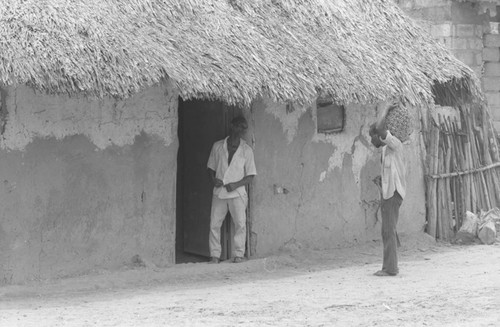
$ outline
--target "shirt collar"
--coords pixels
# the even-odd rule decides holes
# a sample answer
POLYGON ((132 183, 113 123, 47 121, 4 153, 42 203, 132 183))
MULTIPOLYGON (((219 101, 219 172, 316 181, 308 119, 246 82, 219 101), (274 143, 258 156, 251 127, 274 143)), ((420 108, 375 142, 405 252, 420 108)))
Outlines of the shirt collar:
MULTIPOLYGON (((223 146, 225 151, 227 152, 228 150, 227 145, 227 141, 229 137, 228 135, 224 140, 224 142, 223 146)), ((238 147, 238 149, 243 146, 243 145, 247 143, 246 142, 244 139, 240 138, 240 143, 238 147)))

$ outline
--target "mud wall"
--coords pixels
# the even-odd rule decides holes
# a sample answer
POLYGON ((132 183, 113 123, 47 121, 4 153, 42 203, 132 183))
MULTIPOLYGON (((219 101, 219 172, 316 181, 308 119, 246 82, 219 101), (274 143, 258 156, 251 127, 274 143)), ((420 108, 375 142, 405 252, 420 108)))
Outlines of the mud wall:
POLYGON ((133 256, 137 255, 158 265, 173 263, 175 235, 175 178, 177 147, 177 95, 170 86, 165 85, 136 95, 127 101, 99 100, 59 97, 38 94, 26 87, 4 89, 2 93, 3 110, 7 111, 0 152, 0 283, 13 283, 79 274, 102 268, 115 268, 130 262, 133 256))
MULTIPOLYGON (((258 101, 252 109, 251 137, 255 148, 255 156, 258 174, 253 185, 251 202, 253 250, 257 255, 263 255, 285 247, 329 248, 346 246, 380 238, 380 215, 376 215, 380 197, 379 192, 372 179, 380 173, 380 150, 372 148, 367 131, 375 116, 375 109, 359 106, 349 106, 346 110, 346 129, 338 134, 326 135, 316 133, 315 107, 299 108, 288 115, 284 107, 267 101, 258 101)), ((423 173, 420 163, 418 133, 413 133, 411 141, 405 148, 408 165, 408 192, 402 206, 398 231, 402 233, 410 233, 423 230, 425 219, 425 206, 423 173)))
MULTIPOLYGON (((175 178, 178 143, 177 136, 177 92, 168 84, 139 94, 126 101, 57 97, 38 94, 28 87, 7 88, 2 91, 3 123, 0 159, 0 283, 13 283, 82 274, 97 269, 112 269, 128 264, 135 255, 160 266, 173 263, 175 247, 175 178)), ((252 186, 251 210, 252 220, 252 248, 255 255, 265 255, 287 246, 305 246, 313 248, 328 248, 344 246, 380 238, 379 191, 371 180, 380 173, 380 152, 369 144, 368 127, 375 117, 375 109, 351 105, 347 109, 346 129, 341 133, 330 135, 316 133, 316 107, 301 108, 287 114, 284 106, 260 99, 246 114, 250 121, 249 142, 254 145, 258 175, 252 186)), ((405 147, 410 164, 408 171, 408 194, 403 204, 399 229, 403 234, 422 230, 425 219, 423 178, 419 154, 418 133, 414 133, 410 144, 405 147)))

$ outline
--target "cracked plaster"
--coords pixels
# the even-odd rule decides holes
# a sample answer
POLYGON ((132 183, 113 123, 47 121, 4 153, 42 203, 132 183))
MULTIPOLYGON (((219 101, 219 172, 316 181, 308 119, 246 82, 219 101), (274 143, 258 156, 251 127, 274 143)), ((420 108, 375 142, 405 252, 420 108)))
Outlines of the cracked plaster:
POLYGON ((342 168, 344 156, 349 155, 353 156, 352 161, 352 170, 356 183, 359 184, 361 172, 366 163, 373 154, 374 150, 363 138, 369 140, 367 135, 369 123, 375 119, 375 110, 370 114, 371 107, 364 107, 357 105, 350 105, 346 107, 346 117, 345 128, 343 132, 328 135, 316 133, 313 139, 316 142, 323 142, 331 144, 335 149, 328 161, 328 168, 320 174, 319 182, 323 182, 335 168, 342 168))
POLYGON ((263 99, 266 112, 271 114, 281 122, 283 130, 287 137, 288 145, 292 142, 297 133, 299 121, 303 114, 307 111, 308 107, 307 106, 301 107, 294 107, 294 109, 291 113, 286 111, 286 105, 276 103, 268 99, 263 99))
MULTIPOLYGON (((323 142, 331 144, 334 150, 328 161, 327 169, 320 174, 319 181, 322 183, 335 168, 342 168, 343 161, 345 155, 349 155, 353 156, 352 172, 358 185, 362 169, 374 151, 367 142, 363 142, 363 137, 367 138, 368 130, 367 118, 374 120, 375 111, 373 108, 373 117, 369 114, 371 107, 363 107, 359 105, 353 105, 346 108, 346 126, 344 131, 342 132, 329 135, 325 134, 315 133, 312 139, 313 142, 323 142), (355 131, 361 124, 361 130, 355 131)), ((300 118, 309 109, 314 110, 313 118, 316 122, 316 107, 314 103, 311 106, 295 107, 293 112, 287 113, 285 105, 275 103, 270 100, 264 100, 265 110, 280 121, 289 144, 292 142, 297 133, 300 118)))
POLYGON ((95 100, 81 97, 54 96, 39 94, 30 88, 22 86, 8 88, 6 103, 8 114, 5 130, 0 141, 0 148, 10 150, 23 150, 36 138, 44 139, 53 137, 59 140, 71 135, 84 135, 95 145, 97 149, 102 150, 112 145, 121 146, 130 145, 134 143, 136 137, 143 132, 159 139, 167 146, 172 143, 176 136, 177 126, 177 94, 171 85, 167 84, 162 87, 151 88, 126 100, 120 101, 109 99, 95 100))
MULTIPOLYGON (((312 139, 313 142, 323 142, 331 144, 334 150, 328 161, 328 168, 320 174, 319 181, 322 182, 327 178, 328 174, 336 168, 342 168, 343 161, 345 155, 353 155, 353 165, 352 170, 357 184, 359 182, 361 170, 366 163, 373 154, 374 150, 369 143, 368 131, 369 123, 375 119, 375 109, 371 107, 365 107, 358 105, 351 105, 346 108, 346 126, 343 132, 326 135, 328 134, 315 133, 312 139), (373 109, 373 115, 369 114, 371 109, 373 109), (361 128, 357 131, 356 130, 361 124, 361 128), (366 141, 362 141, 364 137, 366 141)), ((308 106, 297 107, 291 112, 286 112, 286 105, 276 103, 268 99, 263 99, 265 111, 271 114, 280 121, 289 145, 297 134, 297 132, 300 118, 306 113, 308 109, 313 110, 313 119, 316 123, 316 108, 315 104, 308 106)))

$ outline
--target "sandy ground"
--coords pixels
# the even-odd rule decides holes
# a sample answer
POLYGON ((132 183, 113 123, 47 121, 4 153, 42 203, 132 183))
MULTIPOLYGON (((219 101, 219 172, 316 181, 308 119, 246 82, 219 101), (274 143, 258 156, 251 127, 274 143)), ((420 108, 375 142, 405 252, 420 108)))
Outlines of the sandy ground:
POLYGON ((371 274, 380 268, 381 243, 375 242, 344 249, 318 250, 303 249, 299 246, 287 249, 272 257, 254 259, 240 264, 224 263, 213 265, 203 263, 178 265, 168 268, 140 268, 109 272, 103 271, 90 275, 26 285, 0 287, 0 326, 500 326, 500 244, 462 246, 436 243, 424 234, 402 237, 403 246, 400 250, 400 275, 393 277, 376 277, 371 274))

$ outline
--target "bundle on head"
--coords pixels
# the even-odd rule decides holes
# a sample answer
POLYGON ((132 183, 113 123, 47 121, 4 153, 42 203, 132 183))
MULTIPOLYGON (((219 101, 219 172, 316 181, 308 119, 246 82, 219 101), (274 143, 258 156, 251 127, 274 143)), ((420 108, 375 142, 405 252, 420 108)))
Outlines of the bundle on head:
POLYGON ((385 118, 386 126, 393 136, 397 137, 402 143, 408 140, 411 133, 411 117, 409 112, 407 108, 400 104, 391 106, 385 118))

